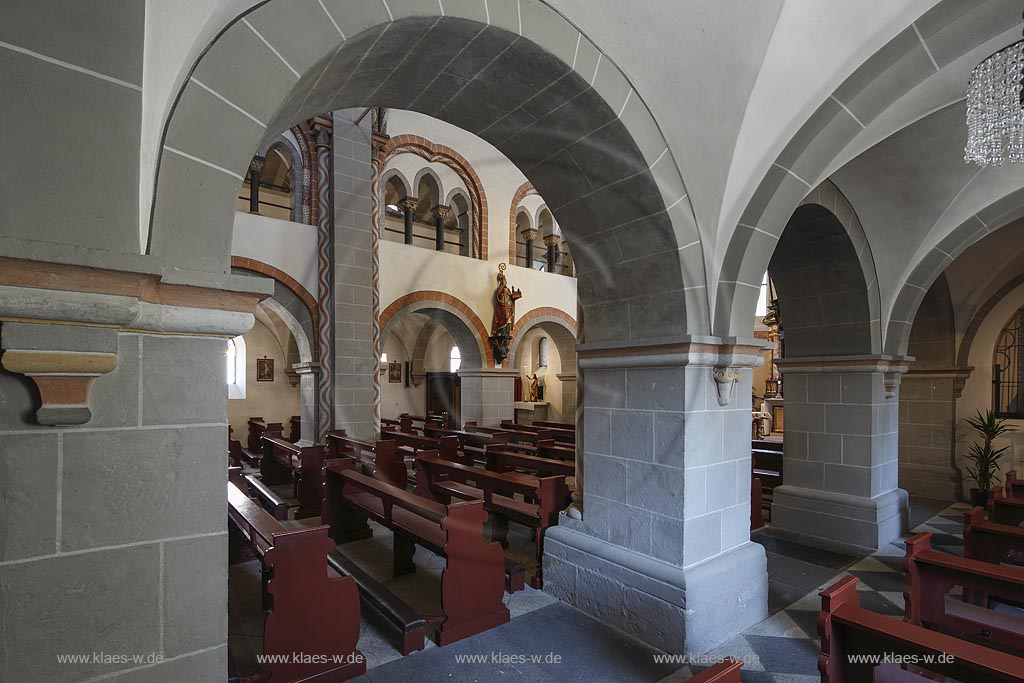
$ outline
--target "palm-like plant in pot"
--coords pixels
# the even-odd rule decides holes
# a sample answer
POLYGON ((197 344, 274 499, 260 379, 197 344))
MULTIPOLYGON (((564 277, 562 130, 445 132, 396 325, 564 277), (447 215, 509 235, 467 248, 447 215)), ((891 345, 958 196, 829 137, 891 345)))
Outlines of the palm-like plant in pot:
POLYGON ((982 441, 972 443, 964 457, 967 462, 966 470, 976 483, 976 487, 970 490, 971 503, 975 506, 986 506, 990 489, 999 478, 999 462, 1009 447, 994 448, 993 443, 999 436, 1015 430, 1003 419, 997 417, 996 413, 990 410, 983 413, 979 410, 975 416, 966 419, 967 424, 981 437, 982 441))

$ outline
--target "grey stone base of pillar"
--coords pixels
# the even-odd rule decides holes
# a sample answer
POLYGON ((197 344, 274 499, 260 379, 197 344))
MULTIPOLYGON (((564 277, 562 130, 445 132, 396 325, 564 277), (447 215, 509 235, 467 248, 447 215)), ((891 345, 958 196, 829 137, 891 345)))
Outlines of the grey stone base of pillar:
POLYGON ((712 649, 737 633, 766 618, 768 589, 765 550, 758 544, 749 542, 700 564, 684 569, 596 539, 571 527, 582 523, 566 519, 563 514, 559 526, 547 529, 543 562, 545 591, 596 618, 663 651, 678 654, 698 654, 712 649))
POLYGON ((958 495, 958 483, 962 475, 952 467, 940 467, 899 462, 899 485, 912 496, 954 502, 958 495))
POLYGON ((771 515, 772 530, 799 541, 843 552, 868 553, 899 539, 909 524, 909 503, 907 491, 896 489, 868 498, 784 485, 775 489, 771 515))

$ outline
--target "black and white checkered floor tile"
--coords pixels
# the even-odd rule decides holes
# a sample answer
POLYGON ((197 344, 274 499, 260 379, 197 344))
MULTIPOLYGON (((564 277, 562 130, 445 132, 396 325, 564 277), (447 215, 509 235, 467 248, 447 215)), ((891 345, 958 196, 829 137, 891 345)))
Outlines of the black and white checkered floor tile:
MULTIPOLYGON (((852 575, 859 579, 858 588, 862 607, 895 618, 902 618, 904 604, 902 592, 904 583, 902 564, 905 548, 902 541, 893 543, 868 556, 858 557, 849 556, 845 566, 838 568, 836 559, 844 557, 834 553, 804 552, 795 544, 776 541, 770 537, 758 540, 765 545, 769 558, 769 577, 774 594, 788 595, 792 587, 808 577, 822 577, 817 570, 830 569, 832 575, 801 597, 775 612, 768 618, 707 654, 709 660, 730 656, 744 660, 741 678, 746 683, 817 683, 821 680, 816 666, 820 645, 816 624, 821 603, 818 592, 843 577, 852 575)), ((966 503, 956 503, 913 529, 910 535, 927 531, 932 533, 932 543, 935 550, 963 556, 962 513, 970 509, 966 503)), ((681 683, 703 668, 696 666, 681 669, 658 683, 681 683)))

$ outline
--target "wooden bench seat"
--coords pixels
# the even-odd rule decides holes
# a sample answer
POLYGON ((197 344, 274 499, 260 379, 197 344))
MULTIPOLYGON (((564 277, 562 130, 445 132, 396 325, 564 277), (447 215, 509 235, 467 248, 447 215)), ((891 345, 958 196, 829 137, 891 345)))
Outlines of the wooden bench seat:
POLYGON ((397 442, 399 451, 403 456, 411 459, 421 452, 434 450, 438 451, 440 457, 453 460, 458 458, 459 440, 453 436, 446 436, 438 438, 433 438, 389 430, 381 430, 381 440, 393 440, 397 442))
POLYGON ((1018 527, 1024 524, 1024 497, 1018 498, 1005 497, 1002 493, 1003 487, 998 487, 989 500, 989 519, 993 522, 1018 527))
POLYGON ((502 427, 521 432, 545 433, 545 438, 551 438, 560 443, 575 445, 575 428, 569 429, 541 425, 537 422, 529 425, 517 423, 511 420, 504 420, 500 423, 502 427))
POLYGON ((357 648, 360 625, 360 610, 357 584, 352 578, 340 575, 328 567, 327 555, 335 549, 326 525, 295 530, 283 526, 232 481, 227 484, 228 516, 233 533, 252 546, 264 567, 264 609, 269 611, 264 622, 263 653, 284 659, 264 664, 271 680, 283 683, 311 682, 338 683, 363 674, 366 670, 365 660, 357 648), (298 652, 320 661, 297 661, 289 657, 298 652), (338 664, 335 657, 344 658, 338 664))
POLYGON ((401 651, 404 657, 414 651, 424 649, 427 619, 412 608, 381 583, 373 578, 340 552, 336 550, 328 555, 328 563, 340 576, 350 576, 357 584, 362 604, 371 607, 401 632, 401 651))
POLYGON ((262 455, 262 436, 274 436, 282 439, 283 425, 279 423, 265 421, 262 417, 249 417, 248 424, 249 431, 246 446, 247 453, 243 454, 248 460, 258 460, 262 455))
POLYGON ((446 559, 441 579, 441 603, 443 614, 438 618, 425 617, 440 624, 432 638, 443 646, 508 622, 510 613, 503 603, 505 580, 505 563, 500 544, 485 541, 484 527, 487 517, 482 501, 469 501, 444 505, 356 471, 354 461, 343 458, 329 460, 326 467, 327 481, 323 520, 330 525, 332 538, 339 542, 373 535, 366 519, 372 519, 393 531, 393 575, 398 576, 416 571, 413 561, 416 546, 421 546, 446 559))
POLYGON ((373 442, 363 441, 349 438, 344 430, 332 430, 327 437, 328 459, 346 457, 359 463, 361 471, 396 486, 405 487, 409 476, 403 454, 398 451, 398 442, 393 439, 385 439, 373 442))
POLYGON ((963 536, 964 540, 964 554, 966 558, 997 564, 1007 562, 1020 565, 1024 559, 1024 528, 984 520, 984 508, 976 507, 964 514, 963 536))
POLYGON ((576 471, 575 463, 571 461, 534 456, 505 450, 500 447, 488 447, 484 453, 486 468, 496 472, 525 470, 538 476, 558 476, 575 477, 576 471))
POLYGON ((535 421, 531 424, 535 426, 545 428, 559 429, 571 431, 575 431, 576 428, 574 424, 570 423, 551 421, 535 421))
POLYGON ((856 588, 858 581, 857 577, 850 576, 842 579, 820 593, 822 607, 817 623, 822 646, 818 662, 822 683, 925 683, 936 679, 894 666, 864 661, 862 657, 916 658, 928 672, 954 678, 962 683, 1024 683, 1024 658, 989 648, 861 608, 856 588))
POLYGON ((263 483, 269 485, 292 483, 295 498, 299 499, 299 506, 294 518, 301 519, 320 515, 324 479, 323 470, 326 457, 326 449, 323 445, 298 446, 278 437, 264 436, 262 440, 263 448, 263 456, 260 461, 260 470, 263 483))
POLYGON ((287 438, 288 441, 295 443, 301 440, 301 426, 302 420, 301 416, 291 416, 289 422, 289 435, 287 438))
POLYGON ((430 456, 419 456, 416 460, 416 492, 425 497, 438 498, 458 498, 483 501, 485 510, 490 514, 490 535, 507 547, 507 524, 509 520, 525 525, 535 530, 535 555, 537 570, 530 582, 536 588, 542 587, 543 538, 546 529, 557 524, 558 513, 568 505, 568 491, 564 476, 545 477, 541 478, 513 472, 494 472, 430 456), (516 499, 516 494, 529 498, 532 502, 516 499))
POLYGON ((903 564, 906 573, 905 604, 905 621, 1015 654, 1024 656, 1024 619, 991 610, 992 601, 1024 605, 1024 570, 938 553, 931 549, 931 533, 925 532, 906 540, 906 553, 903 564), (948 595, 951 589, 958 586, 962 588, 962 598, 948 595))

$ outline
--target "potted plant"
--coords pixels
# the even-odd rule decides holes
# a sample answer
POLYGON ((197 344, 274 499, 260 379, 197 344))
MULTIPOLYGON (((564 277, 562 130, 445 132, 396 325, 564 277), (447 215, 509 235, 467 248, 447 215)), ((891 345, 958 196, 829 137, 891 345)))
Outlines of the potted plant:
POLYGON ((999 461, 1009 447, 994 448, 993 441, 998 437, 1014 430, 1005 419, 998 418, 994 412, 990 410, 983 413, 979 410, 974 417, 966 419, 967 424, 983 439, 982 443, 975 442, 970 445, 964 457, 970 464, 966 465, 966 469, 975 482, 977 487, 970 490, 971 505, 985 507, 994 481, 999 479, 999 461))

